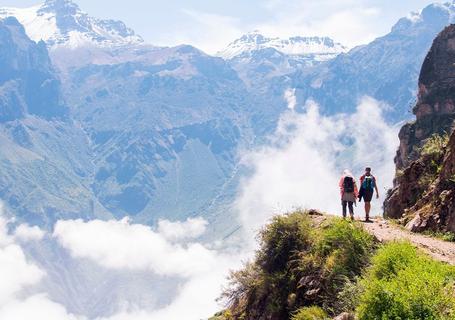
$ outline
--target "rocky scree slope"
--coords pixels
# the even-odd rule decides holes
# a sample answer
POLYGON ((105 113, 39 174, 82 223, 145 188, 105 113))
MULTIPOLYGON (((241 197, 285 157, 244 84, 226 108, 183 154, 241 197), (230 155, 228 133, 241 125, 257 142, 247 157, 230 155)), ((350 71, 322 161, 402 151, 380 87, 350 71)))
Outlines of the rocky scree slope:
POLYGON ((429 230, 455 231, 455 134, 453 130, 455 115, 455 25, 451 25, 441 32, 434 41, 433 45, 424 62, 419 80, 419 98, 414 110, 416 117, 415 121, 404 126, 400 132, 400 146, 396 157, 397 175, 394 188, 390 192, 385 204, 385 215, 390 218, 403 219, 410 229, 417 231, 429 230))

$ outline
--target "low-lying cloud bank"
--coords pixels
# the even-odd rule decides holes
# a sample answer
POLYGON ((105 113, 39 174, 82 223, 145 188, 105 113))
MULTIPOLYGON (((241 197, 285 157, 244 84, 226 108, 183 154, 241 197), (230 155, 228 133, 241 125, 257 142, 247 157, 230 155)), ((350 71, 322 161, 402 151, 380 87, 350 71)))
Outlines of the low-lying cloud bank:
MULTIPOLYGON (((107 268, 131 270, 148 270, 162 276, 174 276, 189 277, 193 275, 209 271, 218 257, 216 252, 208 249, 198 243, 192 243, 182 244, 169 242, 168 238, 171 234, 166 230, 175 227, 178 232, 191 234, 196 224, 201 224, 200 220, 189 220, 184 223, 177 222, 161 221, 161 232, 165 224, 164 233, 153 231, 151 227, 138 224, 130 224, 127 218, 120 221, 113 220, 109 221, 94 220, 87 222, 79 220, 58 221, 55 226, 54 235, 62 246, 70 252, 74 258, 87 258, 107 268)), ((175 240, 175 233, 171 238, 175 240)))
POLYGON ((39 228, 33 228, 26 225, 21 225, 11 232, 9 229, 9 221, 4 217, 2 204, 0 202, 0 309, 0 319, 23 320, 27 320, 31 319, 38 320, 82 320, 84 319, 67 313, 64 307, 50 300, 45 293, 29 294, 24 293, 24 290, 37 285, 45 276, 45 272, 32 262, 28 261, 23 249, 19 243, 41 239, 44 234, 39 228))
POLYGON ((207 317, 219 310, 221 306, 214 300, 219 296, 223 284, 230 269, 240 267, 241 257, 238 252, 232 253, 210 249, 203 244, 194 241, 205 232, 207 222, 201 218, 193 218, 182 222, 160 221, 156 230, 148 226, 130 223, 129 219, 105 221, 95 220, 85 222, 81 220, 57 221, 52 234, 47 234, 39 228, 22 225, 16 227, 0 213, 0 280, 2 284, 0 288, 0 319, 27 320, 31 319, 44 320, 89 320, 84 316, 69 313, 64 306, 51 300, 46 292, 39 292, 39 284, 48 275, 32 261, 28 261, 23 245, 30 241, 56 241, 75 259, 87 259, 107 270, 119 270, 124 272, 141 271, 148 272, 168 278, 177 277, 184 281, 170 304, 162 308, 151 310, 145 310, 130 304, 123 309, 120 305, 116 314, 98 318, 93 320, 127 320, 202 319, 207 317))
MULTIPOLYGON (((332 116, 324 116, 320 114, 318 105, 314 102, 307 102, 303 108, 303 112, 296 112, 296 100, 291 95, 292 91, 287 90, 284 98, 289 102, 289 110, 283 115, 275 132, 270 138, 269 144, 245 153, 243 159, 244 163, 253 174, 243 180, 237 202, 240 223, 250 235, 255 233, 272 215, 298 208, 316 208, 334 214, 340 213, 340 200, 338 184, 343 169, 350 169, 359 178, 366 166, 371 166, 378 181, 382 200, 387 190, 392 184, 395 169, 393 160, 398 144, 398 127, 387 124, 383 118, 382 113, 387 106, 367 96, 361 100, 354 114, 344 114, 332 116)), ((378 215, 381 211, 382 201, 375 201, 374 206, 374 213, 378 215)))

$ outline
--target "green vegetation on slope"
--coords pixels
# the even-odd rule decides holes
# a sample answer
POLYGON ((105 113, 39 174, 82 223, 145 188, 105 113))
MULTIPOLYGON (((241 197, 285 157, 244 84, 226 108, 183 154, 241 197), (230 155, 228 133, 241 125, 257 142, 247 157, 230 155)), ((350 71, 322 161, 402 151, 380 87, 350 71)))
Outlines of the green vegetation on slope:
POLYGON ((391 243, 379 249, 377 253, 373 258, 371 266, 359 284, 363 289, 363 293, 360 297, 357 312, 359 319, 363 320, 386 319, 407 319, 411 320, 424 319, 448 319, 455 319, 455 268, 436 261, 421 253, 409 243, 391 243))
POLYGON ((328 316, 326 312, 320 307, 314 306, 310 306, 312 307, 304 307, 300 309, 292 316, 292 320, 323 320, 328 319, 328 316))
POLYGON ((426 140, 420 151, 421 155, 425 156, 432 155, 438 157, 438 158, 444 155, 445 149, 447 147, 449 140, 449 135, 450 134, 446 133, 441 135, 435 134, 434 134, 429 138, 426 140))
POLYGON ((372 236, 365 231, 360 223, 352 223, 337 218, 319 217, 311 217, 305 212, 296 212, 282 216, 275 217, 272 222, 261 231, 259 236, 260 246, 254 261, 249 263, 241 270, 231 274, 229 287, 225 291, 223 297, 227 300, 228 308, 213 319, 226 320, 235 320, 290 319, 294 320, 315 319, 328 319, 343 312, 355 313, 360 320, 379 319, 383 320, 414 319, 455 319, 455 268, 433 260, 421 253, 408 243, 393 243, 379 246, 372 236))
POLYGON ((358 225, 334 218, 333 219, 321 218, 318 227, 310 216, 303 212, 297 212, 282 216, 276 216, 271 223, 259 233, 260 247, 257 253, 255 262, 247 264, 243 270, 232 273, 230 287, 223 293, 228 302, 230 314, 233 319, 289 319, 293 315, 298 313, 300 306, 321 306, 327 313, 334 314, 341 309, 337 302, 337 297, 346 283, 354 281, 367 265, 375 245, 373 238, 358 225))
POLYGON ((421 160, 425 165, 426 170, 421 175, 418 182, 422 190, 423 194, 429 190, 430 186, 434 183, 438 176, 441 170, 446 149, 449 140, 449 136, 447 133, 442 135, 435 134, 426 140, 424 145, 420 150, 421 160))

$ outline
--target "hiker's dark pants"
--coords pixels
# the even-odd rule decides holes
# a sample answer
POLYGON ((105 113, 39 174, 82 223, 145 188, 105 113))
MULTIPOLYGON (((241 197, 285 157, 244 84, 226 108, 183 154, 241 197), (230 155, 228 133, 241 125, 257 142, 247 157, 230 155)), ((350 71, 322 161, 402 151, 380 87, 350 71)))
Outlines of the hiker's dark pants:
POLYGON ((350 201, 342 201, 343 215, 343 217, 346 217, 347 213, 347 207, 349 207, 349 212, 352 217, 354 214, 354 210, 353 205, 354 203, 350 201))

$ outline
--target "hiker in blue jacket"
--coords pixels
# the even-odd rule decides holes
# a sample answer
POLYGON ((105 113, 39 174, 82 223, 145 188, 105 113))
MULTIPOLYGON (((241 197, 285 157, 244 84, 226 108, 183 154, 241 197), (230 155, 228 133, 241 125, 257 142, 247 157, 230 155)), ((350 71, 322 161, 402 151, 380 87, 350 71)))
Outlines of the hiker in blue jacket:
POLYGON ((359 203, 364 198, 365 206, 365 221, 370 222, 371 201, 373 197, 374 191, 376 191, 376 197, 378 200, 379 195, 376 178, 371 174, 371 167, 366 167, 364 175, 361 176, 360 180, 359 203))

